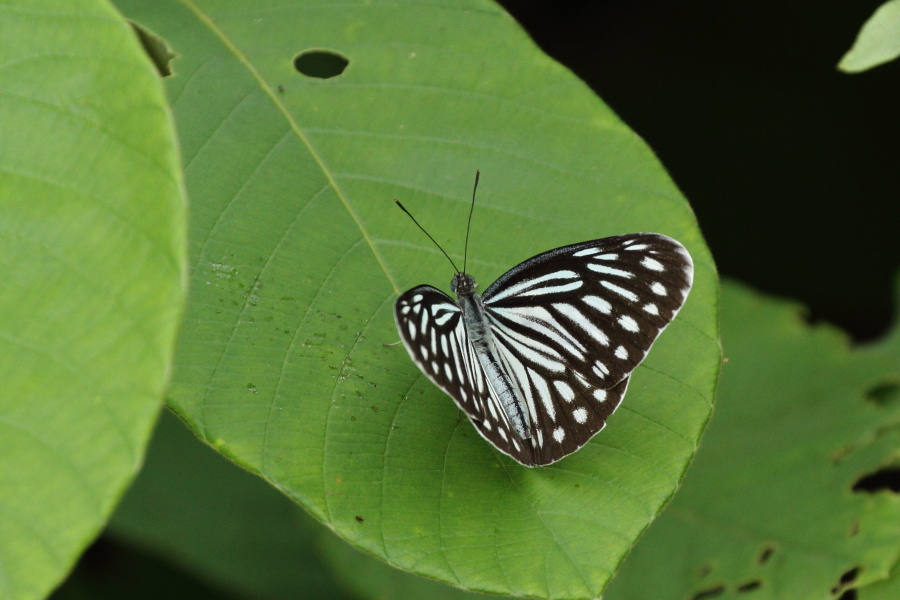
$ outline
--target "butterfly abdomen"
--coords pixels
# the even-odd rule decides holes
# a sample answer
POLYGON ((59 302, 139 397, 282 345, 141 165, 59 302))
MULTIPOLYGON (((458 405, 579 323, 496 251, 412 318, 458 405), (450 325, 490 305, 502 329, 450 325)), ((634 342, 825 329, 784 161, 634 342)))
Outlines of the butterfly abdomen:
POLYGON ((531 438, 530 424, 523 395, 509 375, 501 362, 499 352, 489 325, 483 302, 479 295, 472 289, 470 293, 458 294, 458 302, 462 315, 464 325, 476 357, 484 372, 488 384, 500 403, 514 433, 522 440, 531 438))

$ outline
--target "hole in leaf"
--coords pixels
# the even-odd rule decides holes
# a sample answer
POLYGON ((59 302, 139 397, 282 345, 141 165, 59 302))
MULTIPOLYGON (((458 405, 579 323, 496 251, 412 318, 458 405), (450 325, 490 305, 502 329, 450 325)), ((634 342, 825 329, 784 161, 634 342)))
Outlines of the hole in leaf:
POLYGON ((697 571, 697 578, 701 580, 707 577, 713 570, 713 566, 711 563, 707 563, 700 566, 697 571))
POLYGON ((349 60, 338 53, 326 50, 308 50, 301 53, 295 57, 294 62, 295 67, 298 72, 309 77, 321 79, 328 79, 341 75, 349 64, 349 60))
POLYGON ((900 385, 896 382, 883 382, 867 390, 866 395, 867 400, 882 406, 900 400, 900 385))
POLYGON ((757 560, 759 565, 763 565, 767 563, 775 552, 775 548, 771 546, 767 546, 762 549, 757 560))
POLYGON ((137 22, 129 21, 129 23, 136 34, 145 52, 151 60, 160 76, 164 78, 169 77, 173 74, 170 62, 178 56, 169 48, 164 39, 147 29, 137 22))
POLYGON ((725 586, 720 584, 714 587, 699 591, 692 596, 692 600, 704 600, 718 596, 722 594, 725 590, 725 586))
POLYGON ((874 493, 879 491, 886 490, 896 493, 900 492, 900 466, 891 466, 882 468, 874 472, 861 477, 853 486, 853 491, 860 492, 874 493))
POLYGON ((754 580, 747 583, 738 586, 737 591, 740 592, 749 592, 757 589, 761 587, 762 583, 760 580, 754 580))
MULTIPOLYGON (((855 591, 848 589, 852 586, 860 572, 860 567, 854 567, 843 574, 840 578, 839 584, 830 590, 834 596, 842 592, 853 592, 853 596, 849 596, 855 599, 855 591)), ((839 598, 842 600, 846 600, 847 594, 845 593, 839 598)))

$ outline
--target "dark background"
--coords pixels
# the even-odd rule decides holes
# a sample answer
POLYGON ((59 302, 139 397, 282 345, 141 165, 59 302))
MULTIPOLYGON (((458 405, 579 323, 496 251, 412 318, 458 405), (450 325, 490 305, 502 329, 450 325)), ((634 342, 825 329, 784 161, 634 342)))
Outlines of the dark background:
POLYGON ((900 60, 860 74, 846 75, 835 68, 861 27, 883 0, 777 2, 768 0, 745 3, 714 1, 647 1, 501 0, 501 4, 514 16, 544 51, 575 72, 633 129, 648 142, 691 203, 722 275, 743 280, 760 290, 798 300, 809 308, 811 320, 833 322, 861 341, 876 338, 890 326, 893 313, 893 284, 900 262, 900 60))

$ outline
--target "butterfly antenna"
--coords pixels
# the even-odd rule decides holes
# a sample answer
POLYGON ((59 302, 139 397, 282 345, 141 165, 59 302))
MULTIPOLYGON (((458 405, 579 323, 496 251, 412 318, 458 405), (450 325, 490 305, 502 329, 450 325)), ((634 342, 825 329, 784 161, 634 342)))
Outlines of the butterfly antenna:
POLYGON ((463 273, 466 273, 467 261, 467 251, 470 227, 475 204, 475 195, 476 193, 480 175, 480 170, 476 170, 476 173, 471 205, 467 225, 464 252, 464 266, 463 273))
POLYGON ((456 272, 459 273, 460 271, 452 260, 443 248, 436 241, 418 222, 413 216, 399 201, 395 199, 395 202, 413 221, 438 248, 445 256, 450 262, 456 272))

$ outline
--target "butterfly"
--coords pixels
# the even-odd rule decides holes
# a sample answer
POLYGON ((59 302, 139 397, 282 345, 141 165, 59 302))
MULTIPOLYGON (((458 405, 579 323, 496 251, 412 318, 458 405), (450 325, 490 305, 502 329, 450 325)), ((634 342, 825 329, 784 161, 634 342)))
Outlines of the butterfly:
MULTIPOLYGON (((474 277, 457 269, 450 285, 456 299, 429 285, 416 286, 403 294, 395 301, 394 316, 401 339, 414 363, 439 388, 451 397, 486 441, 521 464, 531 467, 551 464, 578 450, 602 429, 625 395, 631 373, 648 353, 654 341, 679 312, 693 284, 693 262, 688 252, 678 241, 658 233, 633 233, 578 243, 543 252, 512 268, 478 295, 474 277)), ((450 260, 454 262, 401 204, 396 202, 450 260)), ((469 222, 474 208, 474 190, 469 222)))

